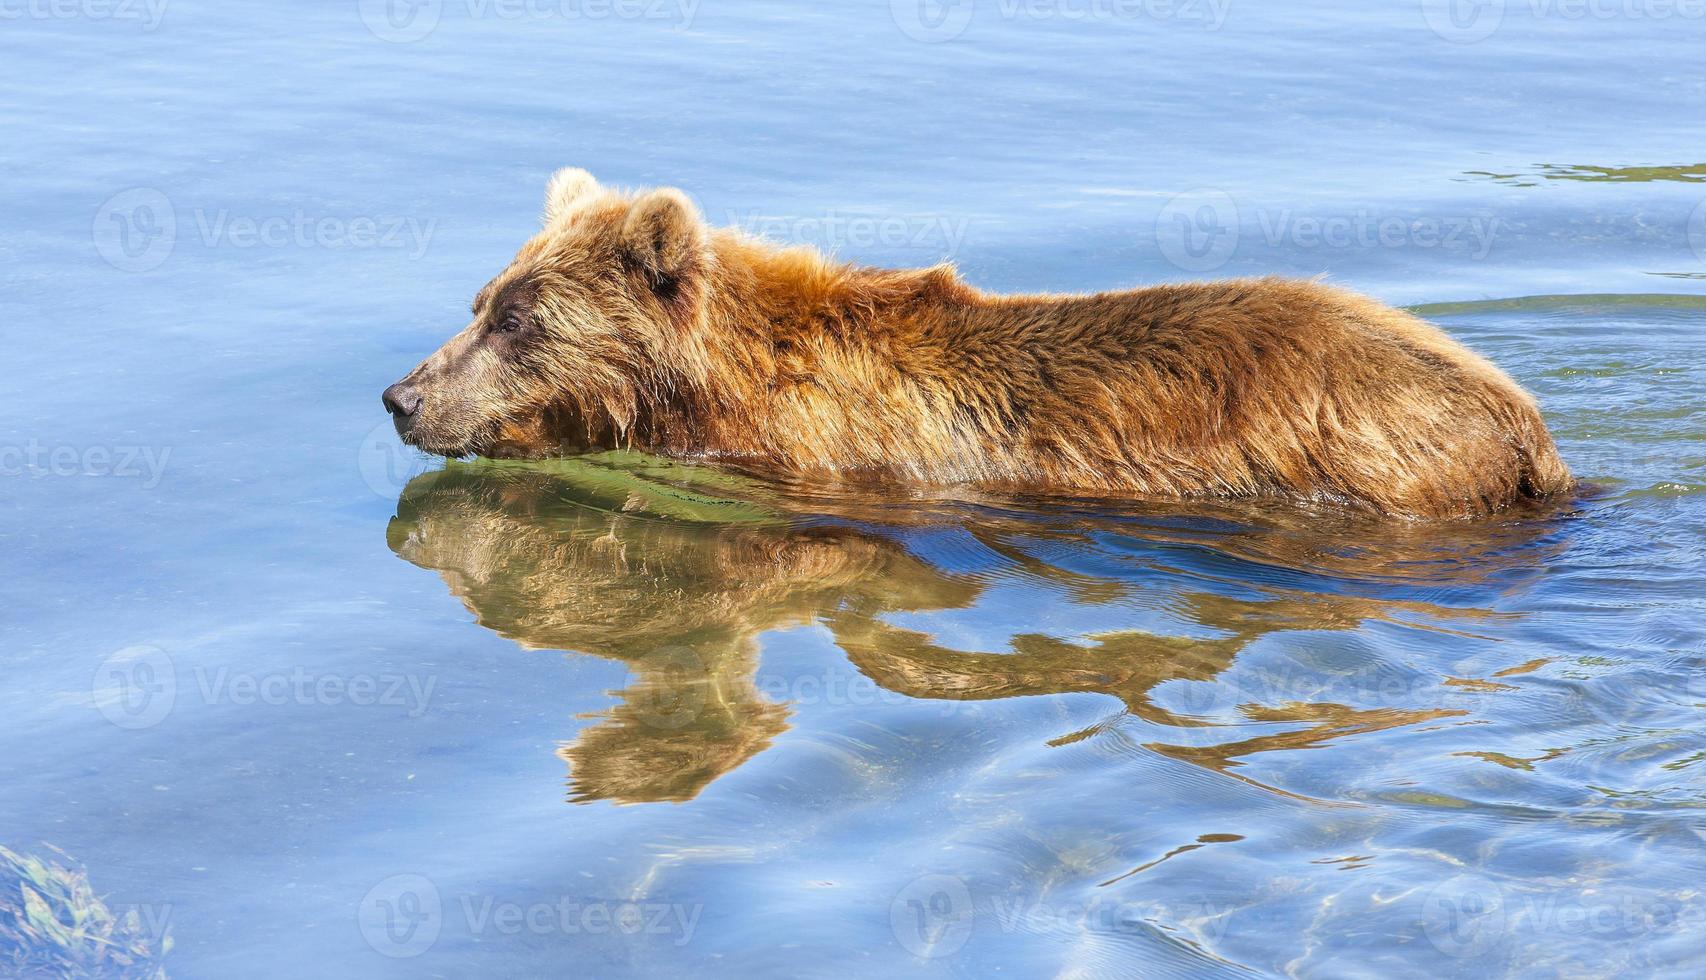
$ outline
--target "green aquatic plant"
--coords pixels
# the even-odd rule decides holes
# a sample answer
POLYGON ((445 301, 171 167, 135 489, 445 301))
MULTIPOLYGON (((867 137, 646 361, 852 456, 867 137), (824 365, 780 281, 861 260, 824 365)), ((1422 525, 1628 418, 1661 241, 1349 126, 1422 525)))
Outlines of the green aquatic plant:
POLYGON ((1706 310, 1706 296, 1660 293, 1632 294, 1561 294, 1539 295, 1502 299, 1422 304, 1406 307, 1407 311, 1425 318, 1507 312, 1568 313, 1584 316, 1598 315, 1603 312, 1628 309, 1643 310, 1706 310))
MULTIPOLYGON (((37 978, 111 978, 115 980, 166 980, 160 961, 173 946, 169 935, 150 936, 134 908, 119 917, 92 890, 86 871, 24 855, 0 845, 0 974, 37 978)), ((69 856, 53 847, 53 851, 70 862, 69 856)))
POLYGON ((444 472, 509 475, 522 482, 545 479, 558 482, 567 500, 600 510, 693 523, 728 524, 768 523, 780 520, 780 514, 750 498, 764 495, 762 484, 732 473, 629 451, 610 451, 573 457, 532 460, 491 460, 449 461, 444 472))
POLYGON ((1593 165, 1563 165, 1542 163, 1534 173, 1499 173, 1488 171, 1466 171, 1463 176, 1484 178, 1512 186, 1527 187, 1538 186, 1539 180, 1560 180, 1621 183, 1666 181, 1671 182, 1696 183, 1706 182, 1706 163, 1672 166, 1647 166, 1609 167, 1593 165))

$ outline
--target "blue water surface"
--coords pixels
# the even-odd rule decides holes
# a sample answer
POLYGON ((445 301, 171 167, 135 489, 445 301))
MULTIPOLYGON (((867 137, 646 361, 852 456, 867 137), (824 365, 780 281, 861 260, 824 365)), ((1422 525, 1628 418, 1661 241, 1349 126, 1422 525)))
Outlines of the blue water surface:
POLYGON ((6 371, 0 372, 0 652, 0 845, 78 860, 108 903, 172 940, 171 976, 1698 976, 1706 967, 1706 399, 1706 150, 1700 142, 1706 12, 1678 3, 1007 0, 418 0, 264 3, 247 0, 0 0, 0 271, 6 371), (1134 507, 1092 501, 850 498, 831 488, 739 484, 626 458, 535 469, 433 464, 398 447, 377 395, 466 321, 468 300, 537 226, 546 176, 568 164, 616 185, 683 187, 711 220, 882 266, 951 262, 986 290, 1094 290, 1227 275, 1316 275, 1422 311, 1533 389, 1588 496, 1556 512, 1431 532, 1265 508, 1134 507))

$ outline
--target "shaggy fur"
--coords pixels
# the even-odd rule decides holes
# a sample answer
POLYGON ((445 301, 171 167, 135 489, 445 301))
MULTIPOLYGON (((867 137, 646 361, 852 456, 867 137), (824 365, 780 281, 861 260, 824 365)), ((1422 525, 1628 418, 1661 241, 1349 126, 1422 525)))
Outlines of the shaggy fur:
POLYGON ((818 479, 971 485, 992 490, 1107 492, 1173 498, 1278 496, 1353 503, 1397 516, 1470 517, 1568 490, 1573 484, 1532 398, 1499 370, 1416 317, 1321 283, 1264 279, 1164 286, 1083 296, 986 294, 962 282, 949 266, 893 272, 832 262, 811 249, 778 247, 731 230, 711 230, 681 192, 665 189, 632 196, 603 189, 584 171, 566 170, 551 179, 544 228, 476 298, 472 323, 400 383, 421 394, 420 409, 397 423, 407 442, 443 455, 535 456, 621 446, 818 479))

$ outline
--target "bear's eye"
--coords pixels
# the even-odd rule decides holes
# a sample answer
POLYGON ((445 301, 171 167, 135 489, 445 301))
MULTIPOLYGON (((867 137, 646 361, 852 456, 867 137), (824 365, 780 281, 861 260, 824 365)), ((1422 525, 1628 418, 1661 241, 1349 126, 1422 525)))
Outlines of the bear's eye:
POLYGON ((521 317, 517 313, 511 312, 494 322, 493 331, 500 333, 512 333, 520 330, 523 325, 521 317))

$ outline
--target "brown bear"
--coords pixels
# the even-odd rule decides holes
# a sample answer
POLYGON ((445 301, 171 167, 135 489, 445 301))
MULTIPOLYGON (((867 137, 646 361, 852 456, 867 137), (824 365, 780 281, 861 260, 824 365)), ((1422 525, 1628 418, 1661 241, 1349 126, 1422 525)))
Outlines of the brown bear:
POLYGON ((1361 296, 1313 282, 1269 278, 1160 286, 1090 295, 990 295, 965 284, 949 266, 891 271, 835 262, 808 248, 775 246, 732 229, 710 229, 683 193, 667 188, 636 194, 608 191, 583 170, 565 168, 549 181, 543 229, 473 301, 473 322, 383 395, 404 441, 441 456, 541 456, 620 446, 802 478, 972 486, 995 491, 1093 492, 1170 498, 1274 496, 1366 506, 1387 514, 1424 517, 1473 516, 1566 491, 1573 484, 1532 398, 1501 371, 1420 319, 1361 296))

